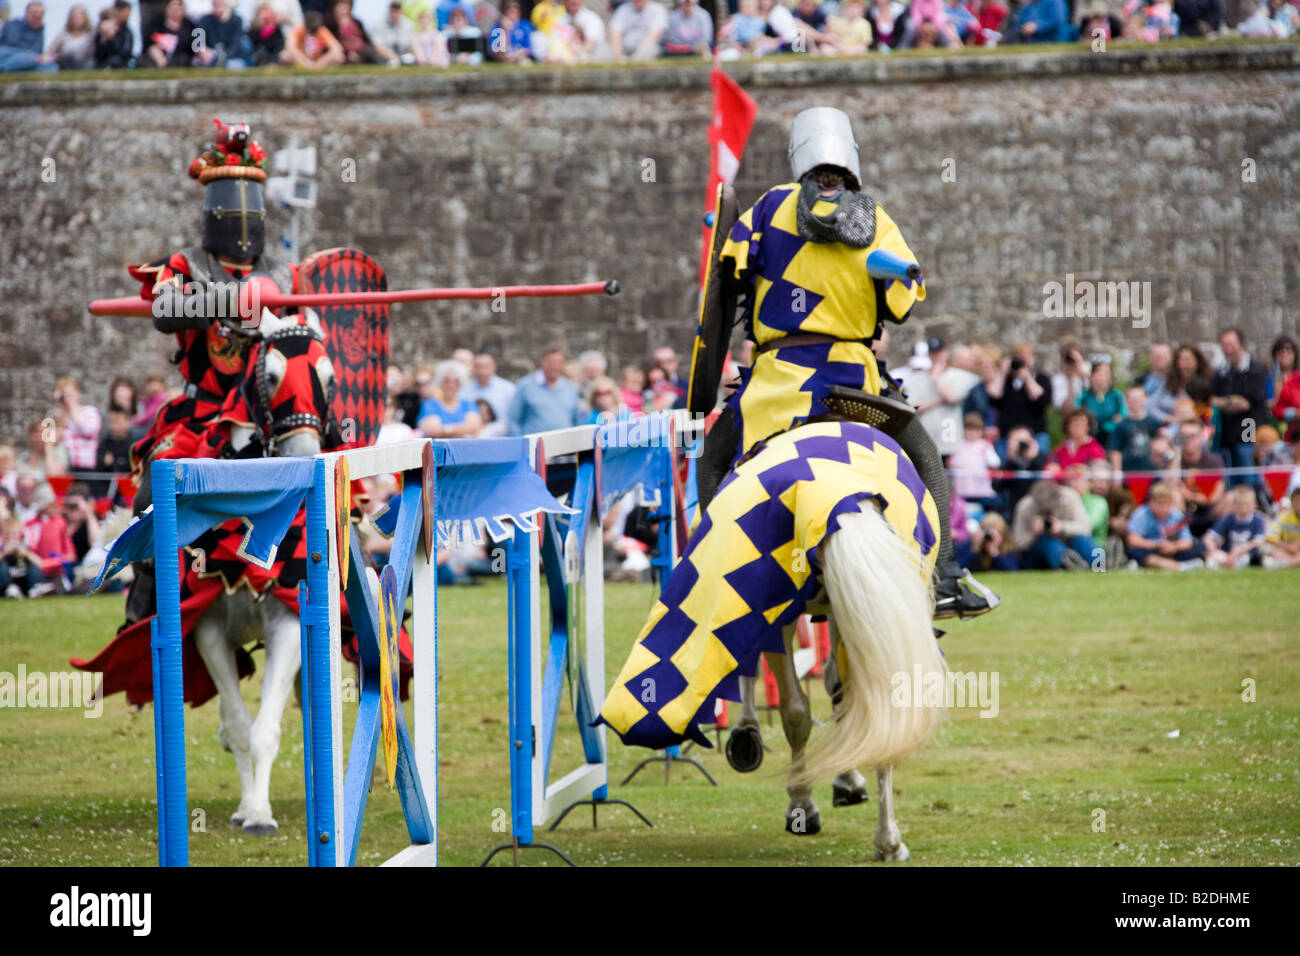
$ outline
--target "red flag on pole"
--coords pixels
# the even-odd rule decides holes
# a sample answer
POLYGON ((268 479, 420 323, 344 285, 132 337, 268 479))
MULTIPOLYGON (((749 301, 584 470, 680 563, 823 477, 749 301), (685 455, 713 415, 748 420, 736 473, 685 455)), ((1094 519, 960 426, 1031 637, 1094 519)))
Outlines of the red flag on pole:
MULTIPOLYGON (((758 110, 757 104, 740 86, 737 82, 723 71, 715 58, 711 76, 713 92, 713 111, 708 136, 710 147, 710 173, 704 201, 704 213, 706 217, 713 211, 719 182, 733 182, 758 110)), ((703 287, 708 261, 710 226, 706 221, 702 231, 699 284, 703 287)))

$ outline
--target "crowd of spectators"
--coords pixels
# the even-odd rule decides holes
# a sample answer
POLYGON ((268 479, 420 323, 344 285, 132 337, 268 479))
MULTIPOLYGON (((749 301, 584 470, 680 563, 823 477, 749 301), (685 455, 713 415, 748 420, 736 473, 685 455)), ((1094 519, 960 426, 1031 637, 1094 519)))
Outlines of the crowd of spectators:
POLYGON ((3 555, 0 559, 0 592, 9 597, 64 593, 84 587, 103 559, 99 523, 113 504, 127 504, 118 486, 118 478, 130 471, 129 449, 148 427, 162 404, 171 396, 161 376, 149 377, 142 395, 130 379, 120 376, 112 382, 102 407, 84 400, 76 380, 68 376, 57 381, 48 415, 31 422, 20 442, 0 442, 0 525, 3 529, 3 555))
POLYGON ((1300 565, 1300 470, 1295 467, 1296 442, 1300 440, 1300 380, 1295 339, 1282 335, 1273 342, 1266 362, 1253 356, 1241 330, 1229 327, 1219 335, 1215 366, 1197 344, 1153 343, 1134 369, 1118 373, 1111 355, 1100 350, 1087 355, 1075 341, 1061 344, 1054 374, 1039 369, 1034 346, 1019 343, 1005 357, 994 345, 949 346, 938 338, 917 344, 905 367, 892 370, 946 459, 950 474, 954 538, 961 561, 974 570, 1160 568, 1300 565))
MULTIPOLYGON (((394 364, 389 368, 387 410, 377 444, 396 442, 422 435, 434 438, 486 438, 526 434, 587 424, 613 421, 684 406, 687 387, 676 351, 670 347, 658 348, 644 364, 623 366, 613 378, 605 355, 593 349, 572 358, 557 344, 542 351, 534 371, 514 381, 501 376, 493 353, 459 348, 447 360, 431 365, 419 365, 409 372, 394 364)), ((640 578, 650 570, 650 557, 657 544, 657 528, 631 494, 613 508, 604 521, 608 572, 614 577, 640 578)), ((473 546, 446 550, 438 555, 439 582, 475 581, 479 575, 498 572, 485 548, 473 546)), ((370 487, 365 509, 374 515, 397 490, 391 482, 378 482, 370 487)), ((381 553, 385 543, 363 526, 363 539, 381 553)))
MULTIPOLYGON (((1300 472, 1294 456, 1300 437, 1300 371, 1295 340, 1283 334, 1272 343, 1267 362, 1254 357, 1240 329, 1227 328, 1214 345, 1214 364, 1200 345, 1155 342, 1133 367, 1117 371, 1109 354, 1062 342, 1052 374, 1039 368, 1035 347, 1019 343, 1005 355, 992 344, 950 345, 936 338, 917 343, 904 365, 890 369, 941 451, 950 474, 953 537, 960 560, 974 570, 1300 566, 1300 472)), ((22 440, 0 444, 0 593, 13 597, 83 590, 104 559, 99 525, 112 505, 129 505, 117 479, 130 471, 129 450, 175 390, 153 375, 141 391, 125 376, 113 380, 102 405, 86 401, 73 377, 57 381, 48 414, 32 422, 22 440)), ((687 387, 679 357, 672 347, 657 348, 644 363, 611 368, 604 354, 590 350, 573 357, 555 345, 539 354, 534 372, 513 379, 502 376, 492 353, 459 348, 445 361, 389 370, 387 406, 377 445, 415 438, 493 438, 628 418, 684 406, 687 387)), ((658 529, 631 495, 606 518, 607 567, 612 575, 639 578, 648 571, 658 529)), ((439 554, 439 576, 447 584, 501 571, 483 548, 466 547, 439 554)), ((398 489, 391 480, 367 480, 361 510, 374 517, 398 489)), ((363 520, 362 537, 376 561, 383 563, 386 540, 363 520)), ((881 357, 889 358, 887 333, 876 344, 881 357)))
POLYGON ((1082 0, 827 0, 672 0, 393 0, 383 16, 366 24, 353 15, 353 0, 258 0, 247 24, 229 0, 139 0, 140 39, 131 30, 133 0, 115 0, 92 17, 85 5, 72 6, 61 29, 47 38, 44 3, 35 0, 10 19, 10 0, 0 0, 0 72, 168 67, 229 68, 281 65, 310 69, 364 63, 442 67, 497 62, 577 63, 720 54, 725 59, 780 53, 832 56, 910 48, 952 48, 1018 43, 1062 43, 1122 40, 1148 43, 1174 37, 1288 37, 1300 32, 1300 0, 1082 0))

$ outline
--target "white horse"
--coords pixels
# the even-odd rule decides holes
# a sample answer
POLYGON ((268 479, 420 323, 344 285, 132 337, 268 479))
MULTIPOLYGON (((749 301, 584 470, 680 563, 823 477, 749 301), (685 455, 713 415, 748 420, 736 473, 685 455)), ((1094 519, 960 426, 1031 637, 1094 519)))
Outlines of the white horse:
MULTIPOLYGON (((273 835, 279 830, 269 800, 270 774, 279 749, 283 713, 291 693, 296 687, 301 661, 301 635, 298 615, 273 597, 255 598, 247 587, 220 594, 195 625, 194 641, 217 689, 220 720, 218 735, 221 746, 234 756, 240 780, 240 802, 229 821, 249 835, 273 835), (258 640, 266 646, 260 705, 256 719, 250 714, 240 692, 236 650, 258 640)), ((249 364, 251 390, 246 395, 250 412, 267 424, 264 432, 274 438, 264 451, 279 457, 311 457, 320 452, 334 384, 334 371, 327 358, 321 363, 322 349, 306 349, 301 329, 310 328, 319 336, 319 324, 304 326, 264 314, 257 356, 249 364), (284 383, 310 380, 293 373, 294 363, 306 362, 321 389, 307 404, 315 408, 316 422, 308 422, 312 414, 296 410, 279 393, 284 383)), ((262 429, 235 424, 231 429, 231 443, 237 453, 259 438, 262 429)))
MULTIPOLYGON (((813 782, 833 775, 833 805, 848 806, 868 800, 866 781, 856 766, 875 766, 879 793, 879 821, 874 840, 877 860, 902 861, 910 857, 894 815, 892 769, 929 739, 943 714, 941 705, 911 700, 904 706, 897 706, 892 699, 893 675, 947 674, 930 622, 933 606, 928 573, 923 572, 916 551, 895 533, 874 504, 865 504, 861 513, 844 516, 838 529, 823 545, 824 604, 808 611, 828 614, 833 651, 825 664, 825 684, 834 704, 833 718, 824 740, 805 752, 814 725, 809 702, 794 665, 795 627, 785 629, 785 653, 764 655, 777 681, 783 730, 793 752, 787 784, 786 830, 801 836, 820 831, 820 812, 812 796, 813 782)), ((761 761, 762 746, 754 704, 756 677, 741 677, 742 713, 728 743, 728 758, 752 771, 761 761)))

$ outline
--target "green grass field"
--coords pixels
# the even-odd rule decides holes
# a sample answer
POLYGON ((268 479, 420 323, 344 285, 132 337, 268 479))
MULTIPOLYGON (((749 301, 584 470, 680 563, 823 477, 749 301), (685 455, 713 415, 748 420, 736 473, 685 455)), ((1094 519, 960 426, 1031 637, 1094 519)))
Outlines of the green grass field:
MULTIPOLYGON (((1189 572, 1183 574, 1022 574, 988 578, 1007 603, 988 618, 952 627, 943 644, 952 670, 998 672, 999 714, 983 719, 975 708, 955 710, 935 741, 896 772, 897 816, 915 865, 1258 865, 1300 862, 1300 571, 1189 572), (1242 700, 1251 681, 1255 700, 1242 700)), ((152 709, 132 715, 119 695, 93 720, 76 710, 0 709, 0 865, 153 865, 156 861, 152 709)), ((785 745, 777 721, 764 731, 773 751, 758 774, 738 776, 717 751, 694 752, 720 783, 712 788, 695 769, 679 764, 665 787, 661 766, 650 767, 625 788, 617 784, 644 754, 611 742, 612 795, 631 800, 656 823, 648 830, 622 808, 603 809, 598 831, 585 810, 576 811, 550 838, 581 864, 869 864, 877 803, 832 810, 828 782, 817 789, 823 828, 818 836, 797 838, 783 832, 785 745)), ((504 587, 491 585, 442 592, 439 839, 444 864, 473 864, 507 836, 493 829, 508 811, 504 587)), ((271 792, 281 835, 247 839, 225 822, 239 800, 233 759, 216 744, 216 704, 186 712, 190 808, 202 810, 206 828, 189 836, 195 865, 302 865, 305 854, 301 713, 290 705, 271 792)), ((0 671, 60 671, 70 656, 87 656, 104 645, 120 615, 120 597, 0 601, 0 671)), ((360 863, 376 864, 406 845, 399 801, 376 777, 361 842, 360 863)), ((609 674, 615 674, 653 598, 649 585, 608 586, 609 674)), ((558 745, 555 766, 561 773, 579 762, 575 733, 558 745)), ((830 703, 816 686, 814 712, 825 718, 830 703)), ((260 678, 245 682, 245 697, 255 703, 260 678)), ((527 862, 551 862, 537 852, 527 862)))

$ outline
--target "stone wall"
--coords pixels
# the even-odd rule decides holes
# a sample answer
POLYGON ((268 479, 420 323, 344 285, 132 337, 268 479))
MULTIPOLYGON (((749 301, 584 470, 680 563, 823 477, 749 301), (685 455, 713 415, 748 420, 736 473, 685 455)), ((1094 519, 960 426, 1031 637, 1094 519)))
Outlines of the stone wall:
MULTIPOLYGON (((300 220, 300 249, 359 245, 384 264, 392 287, 620 279, 620 297, 511 301, 502 315, 483 303, 404 305, 393 310, 394 355, 402 363, 437 360, 460 345, 495 349, 507 371, 523 373, 548 341, 604 350, 615 364, 642 361, 650 348, 667 342, 685 351, 691 341, 711 98, 706 67, 651 65, 646 67, 223 77, 62 82, 27 79, 0 83, 0 143, 8 185, 0 201, 0 437, 16 438, 27 421, 46 413, 55 377, 74 372, 91 400, 103 404, 110 378, 167 370, 168 342, 143 320, 92 318, 84 308, 91 298, 134 293, 123 267, 195 241, 201 191, 184 173, 216 117, 247 120, 267 147, 315 143, 321 162, 319 206, 300 220)), ((837 105, 854 116, 867 186, 895 218, 926 268, 931 296, 896 335, 897 352, 921 332, 962 340, 1033 341, 1049 352, 1063 334, 1122 352, 1158 338, 1210 343, 1225 323, 1244 325, 1259 355, 1278 331, 1297 332, 1300 285, 1300 129, 1300 43, 1087 53, 769 61, 728 67, 755 97, 761 110, 736 186, 743 203, 788 177, 784 148, 790 118, 809 105, 837 105), (1130 318, 1044 317, 1044 283, 1081 279, 1151 282, 1153 305, 1148 328, 1130 318)), ((289 220, 276 211, 270 229, 276 236, 289 220)))

